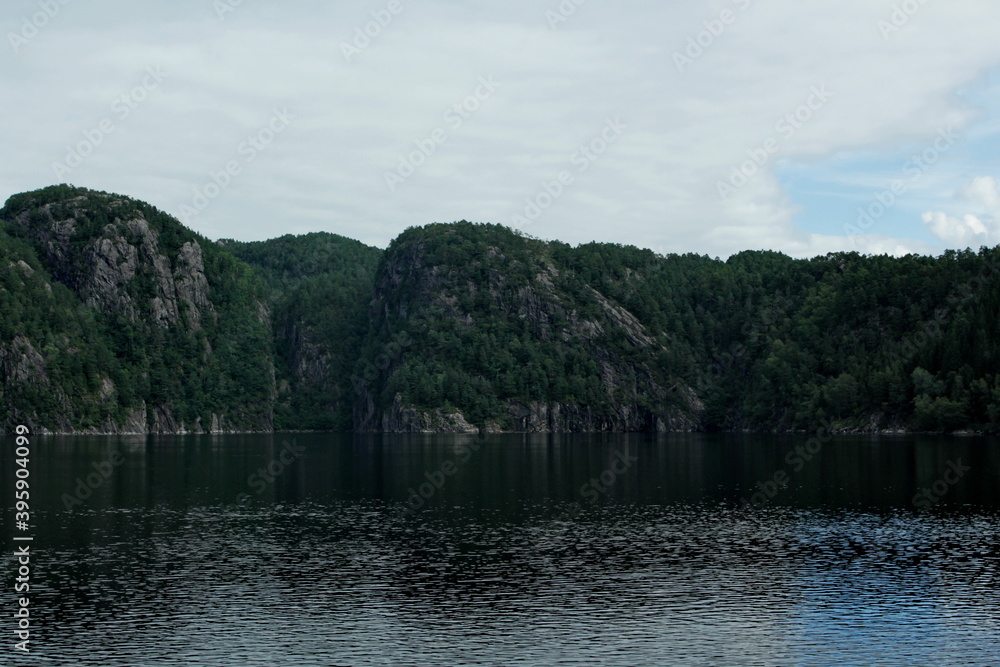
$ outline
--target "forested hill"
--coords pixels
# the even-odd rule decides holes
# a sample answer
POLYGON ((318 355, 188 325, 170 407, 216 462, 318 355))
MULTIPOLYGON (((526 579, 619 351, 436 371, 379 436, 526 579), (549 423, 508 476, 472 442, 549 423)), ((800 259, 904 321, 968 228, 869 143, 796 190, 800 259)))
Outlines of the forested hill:
POLYGON ((569 245, 528 239, 500 226, 461 223, 409 229, 389 246, 378 271, 370 317, 368 359, 398 331, 412 341, 366 389, 354 423, 360 428, 447 427, 434 413, 458 411, 471 423, 523 430, 658 429, 785 430, 827 427, 852 430, 915 429, 923 430, 994 429, 1000 415, 1000 286, 998 249, 948 253, 941 257, 866 257, 850 252, 797 261, 775 252, 743 252, 724 262, 694 255, 659 256, 648 250, 609 244, 569 245))
POLYGON ((275 427, 280 430, 325 430, 350 431, 353 427, 352 414, 355 397, 350 376, 368 331, 368 309, 375 273, 382 251, 347 238, 327 233, 312 233, 301 236, 286 235, 269 241, 245 243, 228 240, 219 241, 221 246, 253 267, 266 285, 272 317, 273 351, 279 379, 275 415, 275 427))
POLYGON ((994 249, 898 258, 841 253, 799 261, 775 252, 743 252, 724 262, 697 255, 661 255, 625 245, 543 242, 500 226, 464 222, 409 228, 384 251, 333 234, 319 233, 255 243, 207 240, 152 206, 127 198, 63 185, 12 197, 0 212, 0 427, 9 432, 17 422, 53 432, 164 432, 245 430, 476 431, 795 430, 824 426, 839 430, 996 430, 1000 420, 1000 251, 994 249))
POLYGON ((273 429, 274 382, 270 322, 261 281, 247 265, 154 207, 122 196, 62 185, 11 197, 0 212, 0 424, 8 432, 21 422, 36 431, 145 432, 268 430, 273 429))

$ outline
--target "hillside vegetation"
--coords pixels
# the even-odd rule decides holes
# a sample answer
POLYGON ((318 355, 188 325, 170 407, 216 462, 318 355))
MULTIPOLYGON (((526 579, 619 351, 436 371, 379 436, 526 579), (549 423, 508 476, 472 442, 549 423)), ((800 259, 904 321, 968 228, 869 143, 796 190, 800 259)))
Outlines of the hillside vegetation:
POLYGON ((209 241, 153 207, 126 197, 64 185, 12 197, 0 212, 0 403, 4 430, 25 422, 40 430, 68 432, 161 432, 238 430, 477 431, 797 430, 824 427, 839 430, 996 430, 1000 419, 1000 250, 987 248, 899 258, 837 253, 802 261, 769 251, 746 251, 724 261, 691 254, 663 256, 631 246, 595 243, 576 246, 534 239, 504 227, 463 222, 409 228, 383 251, 328 232, 283 237, 261 242, 209 241))

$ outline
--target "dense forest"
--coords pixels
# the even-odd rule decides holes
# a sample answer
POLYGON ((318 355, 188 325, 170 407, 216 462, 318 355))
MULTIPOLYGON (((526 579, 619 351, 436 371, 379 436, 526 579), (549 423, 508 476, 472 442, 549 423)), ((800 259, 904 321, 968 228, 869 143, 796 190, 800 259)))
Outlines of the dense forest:
MULTIPOLYGON (((901 258, 840 253, 799 261, 775 252, 744 252, 723 261, 695 255, 660 255, 634 247, 598 243, 578 246, 532 240, 500 226, 460 223, 411 229, 396 239, 386 252, 389 264, 398 255, 405 266, 413 244, 427 248, 421 256, 438 280, 428 290, 449 298, 425 298, 421 311, 403 310, 393 325, 409 329, 421 345, 389 374, 381 400, 384 406, 397 391, 405 402, 426 408, 445 405, 459 407, 479 423, 504 418, 503 401, 549 400, 613 411, 616 391, 629 391, 629 386, 609 386, 600 371, 601 358, 581 342, 575 318, 600 324, 603 298, 634 316, 653 343, 644 344, 605 327, 603 347, 621 358, 642 358, 666 383, 693 388, 703 405, 698 415, 699 428, 729 430, 789 430, 814 428, 822 422, 844 430, 916 429, 920 430, 993 429, 1000 414, 997 329, 1000 324, 1000 250, 949 252, 938 258, 911 255, 901 258), (538 320, 515 315, 507 295, 552 280, 562 310, 538 320), (532 275, 543 264, 550 273, 532 275)), ((421 303, 411 280, 384 290, 388 303, 421 303)), ((686 403, 676 395, 639 395, 639 402, 663 411, 671 402, 686 403)))
POLYGON ((283 237, 263 242, 209 241, 153 207, 126 197, 62 185, 12 197, 0 211, 0 424, 8 432, 16 422, 55 432, 158 432, 295 429, 380 431, 795 430, 823 427, 838 430, 995 431, 1000 423, 1000 249, 987 248, 899 258, 836 253, 801 261, 770 251, 747 251, 722 260, 692 254, 663 256, 632 246, 593 243, 576 246, 536 239, 502 226, 464 222, 408 228, 383 251, 328 232, 283 237))
POLYGON ((279 379, 279 394, 275 409, 275 428, 281 430, 321 430, 348 431, 352 430, 353 389, 350 380, 358 352, 367 334, 367 312, 375 273, 382 251, 334 234, 313 233, 300 236, 289 235, 263 242, 241 242, 225 239, 218 242, 222 247, 253 267, 266 285, 273 326, 273 352, 279 379))
POLYGON ((124 197, 64 185, 11 197, 0 211, 0 263, 0 416, 7 431, 16 420, 53 431, 186 430, 267 430, 272 427, 273 375, 270 352, 271 337, 260 278, 246 264, 152 206, 124 197))

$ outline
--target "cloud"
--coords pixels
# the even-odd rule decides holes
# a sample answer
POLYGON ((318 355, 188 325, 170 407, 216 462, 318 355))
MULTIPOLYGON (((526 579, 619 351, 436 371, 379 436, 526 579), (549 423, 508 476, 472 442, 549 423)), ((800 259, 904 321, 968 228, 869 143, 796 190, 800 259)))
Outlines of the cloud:
POLYGON ((940 211, 922 213, 922 220, 936 236, 951 247, 961 248, 988 244, 991 235, 984 222, 974 215, 966 214, 960 218, 948 215, 940 211))
POLYGON ((971 203, 982 207, 987 210, 996 211, 1000 210, 1000 189, 996 178, 989 176, 975 178, 962 192, 962 198, 971 203))
POLYGON ((958 216, 949 214, 943 211, 927 211, 922 214, 921 219, 931 232, 950 247, 964 248, 995 244, 1000 241, 1000 189, 996 178, 989 176, 982 176, 974 179, 961 192, 958 198, 966 208, 973 210, 958 216))
MULTIPOLYGON (((87 9, 70 2, 20 51, 0 54, 0 84, 8 94, 0 113, 0 135, 7 159, 0 168, 1 197, 56 182, 51 165, 107 115, 114 99, 135 87, 147 66, 162 66, 169 76, 66 180, 145 199, 176 215, 277 108, 288 108, 296 120, 190 223, 207 236, 261 239, 291 231, 331 230, 381 247, 408 226, 461 219, 507 224, 565 170, 574 182, 525 229, 533 235, 576 243, 596 240, 723 256, 745 249, 770 248, 798 255, 850 248, 848 239, 799 227, 819 213, 792 199, 773 175, 779 161, 821 170, 840 154, 886 154, 932 139, 941 127, 1000 127, 997 119, 955 95, 955 90, 992 86, 982 74, 1000 65, 1000 44, 991 35, 995 7, 985 0, 925 5, 884 37, 878 21, 891 20, 894 2, 863 0, 655 3, 585 3, 552 30, 545 11, 559 11, 557 1, 513 0, 498 6, 442 0, 411 1, 349 63, 342 50, 387 2, 357 4, 310 1, 281 6, 243 2, 220 21, 210 1, 153 1, 125 9, 118 3, 96 0, 87 9), (386 187, 385 174, 437 128, 448 129, 447 139, 395 192, 386 187), (471 93, 484 75, 503 83, 458 129, 447 126, 444 114, 471 93), (583 170, 572 160, 615 117, 629 126, 619 139, 583 170), (778 144, 737 192, 723 201, 717 187, 771 140, 778 144), (673 57, 693 41, 706 45, 680 72, 673 57), (817 86, 832 94, 820 107, 803 112, 817 86), (721 32, 714 22, 725 8, 735 17, 721 32)), ((919 203, 909 229, 870 241, 887 252, 941 248, 926 242, 928 228, 945 244, 975 233, 967 220, 921 225, 919 212, 948 209, 956 175, 942 166, 906 195, 919 203)), ((15 7, 0 33, 19 30, 21 16, 15 7)), ((897 172, 864 174, 873 184, 900 176, 897 172)), ((968 209, 988 230, 995 215, 968 209)), ((989 171, 968 155, 967 175, 989 171)), ((17 1, 25 16, 37 10, 34 3, 17 1)))

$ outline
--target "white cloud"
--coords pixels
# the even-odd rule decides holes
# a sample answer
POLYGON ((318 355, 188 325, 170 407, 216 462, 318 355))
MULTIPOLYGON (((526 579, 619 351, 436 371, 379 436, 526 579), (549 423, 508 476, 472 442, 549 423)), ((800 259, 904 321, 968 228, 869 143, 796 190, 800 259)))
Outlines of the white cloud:
MULTIPOLYGON (((525 231, 574 243, 596 240, 723 256, 748 248, 772 248, 799 255, 852 248, 848 238, 805 233, 794 224, 812 213, 798 208, 772 175, 778 159, 821 164, 841 152, 882 152, 932 137, 943 127, 998 122, 976 112, 953 92, 979 83, 982 72, 1000 64, 1000 43, 993 38, 995 6, 986 0, 926 5, 884 40, 877 21, 891 17, 893 2, 864 0, 749 3, 747 10, 720 0, 684 3, 587 3, 555 30, 549 30, 544 11, 559 4, 517 0, 498 6, 441 0, 405 1, 405 10, 348 64, 339 46, 382 5, 306 1, 284 7, 245 2, 219 22, 209 1, 148 2, 125 11, 119 3, 96 0, 89 12, 70 5, 18 54, 0 53, 0 84, 5 91, 0 130, 7 160, 0 169, 3 196, 55 182, 50 163, 107 113, 111 99, 129 89, 147 65, 163 65, 170 78, 67 180, 143 198, 174 214, 276 107, 288 107, 297 120, 191 224, 206 235, 258 239, 286 232, 326 229, 382 246, 408 226, 463 218, 507 224, 560 170, 572 169, 571 156, 599 133, 607 118, 621 117, 629 129, 525 231), (383 177, 403 153, 443 123, 442 115, 488 74, 504 84, 396 193, 389 193, 383 177), (781 146, 737 194, 722 202, 715 185, 770 138, 781 146), (727 6, 738 18, 680 73, 672 56, 727 6), (825 86, 833 95, 789 136, 775 125, 806 103, 814 86, 825 86)), ((936 213, 944 176, 935 172, 907 197, 936 213)), ((976 236, 974 222, 931 217, 943 243, 976 236)), ((909 238, 872 237, 871 246, 889 252, 932 247, 909 238)), ((990 231, 995 209, 985 192, 975 195, 987 211, 967 210, 990 231)), ((17 30, 20 15, 0 27, 17 30)), ((915 219, 911 237, 925 233, 915 219)), ((972 163, 968 173, 988 171, 972 163)))
POLYGON ((989 176, 976 177, 963 189, 958 198, 967 209, 971 209, 974 213, 967 212, 959 216, 950 215, 943 211, 927 211, 922 214, 922 220, 931 232, 950 247, 963 248, 994 244, 1000 242, 1000 189, 996 178, 989 176))
POLYGON ((976 177, 963 191, 961 195, 963 199, 971 203, 982 207, 987 210, 996 211, 1000 210, 1000 189, 996 178, 990 176, 976 177))
POLYGON ((966 214, 960 218, 948 215, 940 211, 922 213, 922 220, 936 236, 951 247, 961 248, 974 246, 985 245, 989 240, 990 233, 985 224, 974 215, 966 214))

